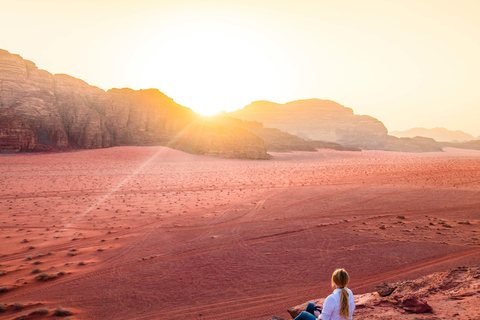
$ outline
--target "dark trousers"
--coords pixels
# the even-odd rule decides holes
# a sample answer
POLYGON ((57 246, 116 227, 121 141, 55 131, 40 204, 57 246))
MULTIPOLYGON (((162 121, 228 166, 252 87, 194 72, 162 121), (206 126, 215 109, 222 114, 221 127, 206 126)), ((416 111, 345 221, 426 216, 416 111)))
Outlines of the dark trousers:
POLYGON ((313 314, 314 312, 314 308, 315 304, 313 303, 309 303, 307 306, 306 311, 302 311, 300 315, 299 315, 293 320, 317 320, 317 317, 313 314))

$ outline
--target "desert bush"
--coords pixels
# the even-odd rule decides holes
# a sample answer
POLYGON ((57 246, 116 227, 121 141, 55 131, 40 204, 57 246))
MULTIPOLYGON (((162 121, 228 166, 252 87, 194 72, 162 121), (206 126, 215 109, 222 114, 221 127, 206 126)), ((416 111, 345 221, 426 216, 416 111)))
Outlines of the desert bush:
POLYGON ((47 273, 42 273, 34 278, 38 281, 47 281, 49 276, 48 275, 47 273))
POLYGON ((42 273, 34 278, 38 281, 47 281, 52 280, 57 278, 57 275, 53 274, 42 273))
POLYGON ((82 266, 85 265, 87 264, 83 261, 81 261, 77 264, 82 266))
POLYGON ((45 315, 49 313, 49 309, 47 308, 41 308, 33 310, 29 313, 28 314, 29 316, 36 315, 45 315))
POLYGON ((28 260, 32 260, 33 259, 31 255, 28 255, 28 257, 27 255, 25 259, 28 260))
POLYGON ((385 225, 381 225, 379 228, 383 230, 387 229, 386 228, 385 225))
POLYGON ((31 273, 34 274, 41 272, 40 271, 40 269, 38 268, 36 268, 32 270, 31 273))
POLYGON ((6 286, 1 286, 0 289, 0 293, 5 293, 9 291, 8 287, 6 286))
POLYGON ((4 304, 0 304, 0 313, 7 311, 6 310, 6 305, 4 304))
POLYGON ((403 215, 398 215, 397 218, 400 219, 405 219, 405 216, 403 215))
POLYGON ((36 261, 32 264, 36 265, 41 264, 41 261, 37 261, 39 260, 36 261))
POLYGON ((2 276, 6 275, 6 271, 2 270, 0 272, 0 276, 2 276))
POLYGON ((63 309, 63 308, 59 306, 60 307, 57 307, 54 313, 55 316, 68 316, 72 314, 72 312, 71 311, 67 309, 63 309))
POLYGON ((24 305, 21 303, 17 303, 19 302, 15 303, 14 303, 11 305, 14 310, 20 310, 24 308, 24 305))
POLYGON ((60 271, 56 274, 59 276, 65 275, 65 272, 64 271, 60 271))

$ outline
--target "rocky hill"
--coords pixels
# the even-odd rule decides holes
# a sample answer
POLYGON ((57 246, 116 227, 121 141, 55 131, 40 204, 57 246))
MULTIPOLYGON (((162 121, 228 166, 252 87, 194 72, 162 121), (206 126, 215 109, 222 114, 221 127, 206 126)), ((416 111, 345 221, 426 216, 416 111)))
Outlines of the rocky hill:
POLYGON ((437 141, 442 142, 461 142, 466 141, 475 140, 474 136, 459 130, 453 131, 445 128, 439 127, 429 129, 418 127, 403 131, 393 131, 389 132, 389 134, 400 138, 404 137, 409 138, 418 137, 416 136, 431 138, 437 141))
POLYGON ((263 140, 268 151, 280 152, 297 151, 314 151, 325 148, 343 151, 362 151, 355 147, 346 147, 337 143, 314 140, 306 140, 275 128, 265 128, 262 123, 254 121, 248 121, 222 115, 217 115, 206 120, 214 123, 218 122, 231 127, 238 127, 243 128, 255 134, 263 140))
POLYGON ((229 157, 257 159, 268 159, 264 141, 248 130, 226 126, 221 123, 205 123, 204 118, 191 110, 178 104, 156 89, 134 91, 130 89, 113 89, 106 92, 83 81, 64 74, 52 74, 44 70, 38 69, 34 63, 7 51, 0 49, 0 152, 43 151, 83 148, 95 148, 126 145, 144 145, 159 144, 201 154, 216 154, 229 157))
POLYGON ((356 146, 365 149, 378 149, 383 147, 383 141, 387 134, 387 130, 383 123, 373 117, 367 116, 355 115, 352 109, 343 106, 333 101, 317 99, 308 99, 289 102, 285 104, 281 104, 265 101, 256 101, 240 110, 235 111, 227 114, 233 117, 245 120, 262 122, 267 127, 276 128, 281 130, 308 140, 319 140, 338 143, 344 145, 356 146))
MULTIPOLYGON (((385 320, 389 319, 406 320, 425 320, 450 319, 467 320, 480 319, 480 266, 454 268, 448 271, 431 274, 416 280, 404 281, 393 283, 381 283, 376 288, 376 292, 359 295, 355 295, 356 308, 353 319, 362 320, 385 320)), ((289 309, 288 311, 293 318, 306 308, 307 303, 289 309)), ((323 304, 324 299, 319 299, 311 302, 323 304)))
POLYGON ((240 110, 228 113, 229 116, 249 121, 257 121, 262 123, 267 127, 276 128, 309 140, 319 140, 367 150, 381 150, 411 152, 421 152, 442 151, 441 147, 433 139, 401 138, 389 136, 386 128, 382 122, 370 116, 354 114, 353 110, 330 100, 310 99, 289 102, 285 104, 281 104, 265 101, 256 101, 240 110))
POLYGON ((268 151, 314 151, 319 148, 330 148, 340 150, 354 150, 367 149, 414 152, 441 151, 442 147, 432 139, 416 138, 397 138, 389 135, 383 123, 370 116, 355 115, 352 110, 332 101, 316 99, 302 100, 281 104, 264 101, 257 101, 238 111, 208 119, 177 103, 156 89, 141 90, 123 89, 113 89, 106 91, 90 85, 79 79, 63 74, 52 74, 44 70, 38 69, 34 63, 19 56, 0 49, 0 152, 49 151, 129 145, 163 145, 194 153, 253 159, 269 159, 268 151))

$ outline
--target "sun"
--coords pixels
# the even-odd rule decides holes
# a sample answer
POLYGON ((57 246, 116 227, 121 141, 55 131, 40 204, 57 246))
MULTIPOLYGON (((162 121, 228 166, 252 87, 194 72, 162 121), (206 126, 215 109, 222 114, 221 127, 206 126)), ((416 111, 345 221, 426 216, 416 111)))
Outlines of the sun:
POLYGON ((193 23, 173 32, 169 40, 159 44, 149 55, 145 61, 141 75, 143 83, 148 83, 146 87, 155 87, 171 97, 177 102, 203 115, 214 115, 224 110, 231 111, 240 108, 253 101, 282 90, 281 77, 278 73, 279 68, 275 65, 275 60, 265 47, 258 43, 258 39, 248 33, 234 29, 227 23, 213 23, 204 21, 203 23, 193 23))

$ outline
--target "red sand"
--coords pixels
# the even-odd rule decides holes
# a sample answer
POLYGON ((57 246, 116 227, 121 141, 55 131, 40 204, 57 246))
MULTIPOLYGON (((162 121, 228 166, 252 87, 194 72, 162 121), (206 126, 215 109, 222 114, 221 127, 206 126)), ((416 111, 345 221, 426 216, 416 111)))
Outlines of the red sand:
MULTIPOLYGON (((326 150, 315 153, 273 154, 275 159, 268 161, 231 160, 192 155, 161 147, 121 147, 59 154, 41 154, 0 156, 0 272, 0 286, 7 286, 9 292, 0 294, 0 303, 38 302, 50 309, 60 305, 74 312, 73 319, 266 319, 274 315, 288 319, 287 308, 330 293, 329 276, 336 267, 345 267, 352 277, 351 288, 357 293, 372 291, 379 282, 413 278, 459 265, 480 264, 480 151, 448 149, 443 153, 421 154, 378 152, 341 152, 326 150), (35 280, 34 268, 49 274, 66 273, 46 282, 35 280)), ((21 311, 0 313, 0 319, 9 319, 32 310, 27 308, 21 311)))

